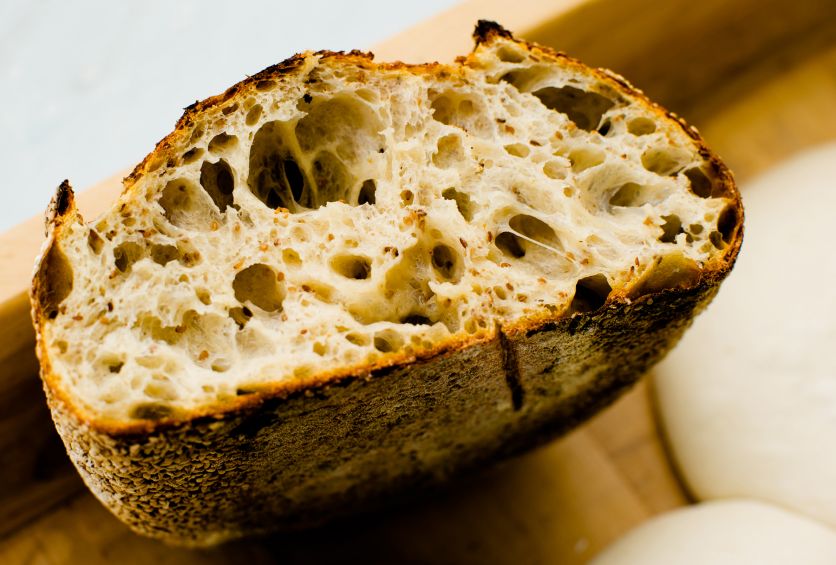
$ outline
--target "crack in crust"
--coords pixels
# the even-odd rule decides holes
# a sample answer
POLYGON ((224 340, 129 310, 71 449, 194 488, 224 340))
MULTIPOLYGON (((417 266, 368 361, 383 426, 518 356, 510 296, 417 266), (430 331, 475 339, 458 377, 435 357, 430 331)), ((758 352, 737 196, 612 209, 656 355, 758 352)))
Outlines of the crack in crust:
POLYGON ((505 378, 511 397, 513 409, 518 411, 523 408, 524 394, 524 390, 520 378, 520 371, 519 364, 516 353, 504 331, 500 328, 498 331, 499 339, 503 355, 503 366, 505 373, 505 378))

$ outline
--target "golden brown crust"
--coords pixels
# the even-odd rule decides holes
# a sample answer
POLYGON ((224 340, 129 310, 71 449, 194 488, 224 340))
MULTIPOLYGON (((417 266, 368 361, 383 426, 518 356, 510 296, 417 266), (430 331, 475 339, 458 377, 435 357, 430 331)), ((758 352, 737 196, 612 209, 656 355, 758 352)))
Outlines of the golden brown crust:
MULTIPOLYGON (((743 208, 730 171, 685 122, 647 99, 644 94, 612 71, 589 69, 566 55, 541 46, 524 44, 533 55, 574 65, 652 110, 662 119, 673 119, 696 144, 712 170, 717 192, 729 200, 733 225, 724 254, 703 267, 693 279, 675 289, 616 288, 598 311, 567 316, 545 313, 472 336, 454 339, 418 356, 405 354, 378 365, 347 367, 298 380, 278 382, 223 403, 160 420, 114 421, 91 417, 71 401, 52 368, 44 336, 43 273, 39 270, 33 279, 32 302, 44 383, 59 431, 87 484, 108 507, 138 531, 175 542, 204 544, 265 529, 263 523, 285 528, 321 520, 398 491, 402 486, 437 481, 452 473, 525 448, 564 431, 616 397, 672 346, 733 266, 742 241, 743 208), (393 419, 393 407, 411 402, 406 421, 393 419), (149 483, 141 477, 165 472, 168 480, 149 483), (409 453, 404 446, 423 442, 429 434, 425 449, 409 453), (240 484, 230 485, 223 477, 235 476, 240 484), (297 496, 300 484, 314 485, 297 496), (429 387, 433 395, 420 396, 429 387)), ((125 178, 125 193, 129 194, 138 179, 177 159, 174 151, 203 115, 303 70, 309 56, 298 55, 244 80, 221 94, 187 107, 174 130, 125 178)), ((43 258, 57 245, 68 222, 81 222, 68 182, 64 182, 53 201, 43 258)), ((355 51, 347 53, 320 52, 315 55, 366 68, 402 69, 411 73, 438 73, 440 65, 375 64, 371 55, 355 51)), ((480 21, 474 34, 477 46, 511 34, 493 22, 480 21)))

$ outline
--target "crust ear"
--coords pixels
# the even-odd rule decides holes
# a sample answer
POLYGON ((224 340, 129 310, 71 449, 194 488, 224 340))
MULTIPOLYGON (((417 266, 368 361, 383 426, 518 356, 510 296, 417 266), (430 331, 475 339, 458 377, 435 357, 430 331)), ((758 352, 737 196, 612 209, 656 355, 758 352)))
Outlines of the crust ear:
POLYGON ((57 188, 48 206, 45 216, 45 230, 47 237, 57 224, 62 223, 65 218, 77 215, 77 210, 74 193, 68 180, 65 179, 57 188))
POLYGON ((512 33, 494 21, 479 19, 476 25, 473 34, 473 38, 477 47, 484 43, 488 43, 493 40, 496 36, 514 40, 512 33))

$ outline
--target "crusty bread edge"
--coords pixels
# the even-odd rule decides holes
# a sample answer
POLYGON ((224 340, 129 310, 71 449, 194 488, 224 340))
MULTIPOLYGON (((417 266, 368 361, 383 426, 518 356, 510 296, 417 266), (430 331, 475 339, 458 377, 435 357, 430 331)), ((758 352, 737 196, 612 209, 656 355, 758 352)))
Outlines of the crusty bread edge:
MULTIPOLYGON (((37 336, 37 352, 41 365, 41 377, 52 398, 66 406, 66 412, 93 430, 112 436, 146 434, 187 425, 194 420, 205 418, 223 419, 256 408, 269 399, 281 398, 312 391, 348 380, 375 377, 419 361, 424 362, 502 336, 529 334, 557 327, 566 317, 544 311, 542 315, 529 317, 512 324, 471 336, 453 338, 418 355, 395 354, 373 365, 350 367, 299 379, 291 379, 265 387, 253 393, 169 418, 128 422, 95 417, 76 404, 61 386, 60 377, 52 368, 43 330, 44 314, 38 291, 44 283, 41 260, 61 238, 62 228, 69 222, 84 222, 77 210, 69 183, 65 181, 58 189, 47 214, 48 236, 36 267, 31 294, 32 314, 37 336)), ((692 288, 712 288, 719 284, 733 267, 743 239, 743 206, 731 172, 706 145, 696 130, 679 117, 654 103, 622 77, 606 69, 591 69, 563 53, 535 44, 521 42, 533 55, 554 59, 583 70, 654 112, 659 119, 672 120, 697 144, 700 154, 704 157, 723 196, 729 199, 737 220, 728 244, 723 253, 704 265, 692 288)), ((159 142, 155 148, 124 181, 123 198, 131 192, 137 180, 175 157, 172 150, 180 139, 190 133, 190 129, 204 112, 258 86, 263 81, 280 80, 298 71, 306 61, 306 55, 297 55, 264 70, 229 88, 223 93, 187 107, 172 133, 159 142)), ((476 46, 488 44, 498 37, 513 39, 512 35, 497 24, 481 20, 474 31, 476 46)), ((360 65, 371 65, 373 56, 359 51, 343 52, 320 51, 315 54, 322 58, 332 58, 360 65)), ((614 288, 603 308, 610 312, 635 300, 634 286, 614 288)), ((412 72, 432 72, 439 67, 438 63, 415 65, 394 62, 377 65, 389 69, 403 69, 412 72)), ((651 299, 661 293, 649 293, 640 298, 651 299)), ((676 292, 688 290, 683 288, 663 292, 676 292)), ((575 318, 592 314, 575 314, 575 318)), ((458 58, 460 64, 469 58, 458 58)))

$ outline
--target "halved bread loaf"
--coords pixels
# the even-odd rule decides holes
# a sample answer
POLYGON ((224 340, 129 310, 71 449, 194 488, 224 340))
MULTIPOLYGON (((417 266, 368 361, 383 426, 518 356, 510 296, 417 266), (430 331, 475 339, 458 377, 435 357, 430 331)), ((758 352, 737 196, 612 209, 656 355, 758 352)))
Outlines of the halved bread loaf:
POLYGON ((742 208, 731 175, 691 128, 656 106, 621 78, 542 47, 518 41, 494 23, 479 22, 474 53, 452 65, 377 64, 369 54, 320 52, 298 55, 188 109, 174 131, 126 179, 124 192, 107 214, 85 225, 66 182, 59 188, 48 219, 48 237, 34 277, 32 300, 43 379, 58 430, 87 485, 113 512, 139 532, 185 544, 209 544, 250 533, 308 525, 527 447, 570 428, 611 400, 671 347, 730 270, 742 240, 742 208))

